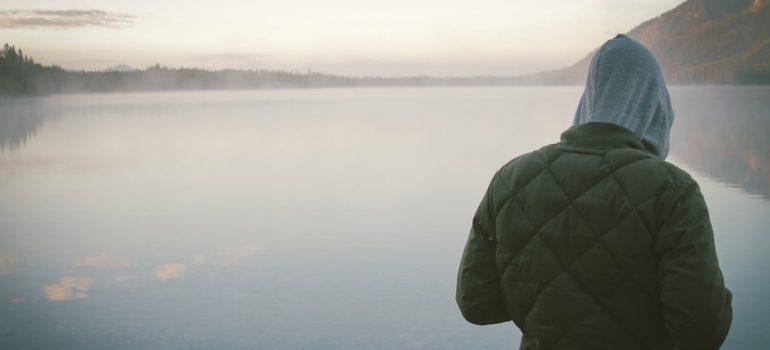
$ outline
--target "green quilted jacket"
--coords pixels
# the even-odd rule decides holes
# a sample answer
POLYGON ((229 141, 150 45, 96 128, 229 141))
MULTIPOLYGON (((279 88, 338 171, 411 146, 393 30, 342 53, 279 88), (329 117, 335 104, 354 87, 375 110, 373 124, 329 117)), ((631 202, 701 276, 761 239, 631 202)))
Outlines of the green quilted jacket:
POLYGON ((592 122, 573 127, 562 134, 562 141, 511 160, 496 173, 474 217, 458 275, 456 300, 464 317, 470 322, 481 325, 513 321, 522 332, 521 349, 718 349, 726 336, 732 319, 731 294, 725 287, 717 259, 707 207, 697 184, 686 172, 646 152, 640 138, 625 128, 609 123, 592 122))

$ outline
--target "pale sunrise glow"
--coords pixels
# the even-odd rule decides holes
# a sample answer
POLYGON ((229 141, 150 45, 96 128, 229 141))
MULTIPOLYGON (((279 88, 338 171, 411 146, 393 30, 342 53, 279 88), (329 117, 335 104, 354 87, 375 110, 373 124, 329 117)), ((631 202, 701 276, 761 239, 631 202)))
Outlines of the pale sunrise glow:
POLYGON ((295 0, 260 2, 231 0, 219 1, 96 1, 80 0, 42 1, 11 0, 0 3, 0 30, 3 40, 22 48, 40 62, 59 65, 65 68, 95 70, 121 64, 142 68, 157 62, 165 65, 211 68, 309 70, 348 75, 514 75, 561 67, 577 61, 614 34, 628 31, 635 25, 673 8, 681 0, 632 1, 628 0, 550 1, 521 0, 517 1, 490 0, 469 2, 465 1, 402 0, 384 1, 362 0, 310 1, 295 0))

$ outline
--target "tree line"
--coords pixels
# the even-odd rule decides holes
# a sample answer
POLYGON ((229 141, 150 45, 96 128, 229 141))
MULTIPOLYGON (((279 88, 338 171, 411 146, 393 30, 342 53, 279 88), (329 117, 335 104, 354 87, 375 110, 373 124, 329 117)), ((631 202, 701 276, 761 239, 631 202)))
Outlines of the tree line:
POLYGON ((354 87, 359 86, 430 86, 513 85, 517 83, 516 78, 504 77, 455 77, 441 78, 425 76, 397 77, 349 77, 312 72, 303 73, 273 70, 237 70, 229 69, 213 71, 195 68, 174 68, 157 64, 142 70, 101 72, 97 71, 77 71, 67 70, 55 65, 44 66, 36 62, 14 46, 5 44, 0 52, 0 95, 43 95, 60 93, 132 91, 153 90, 247 89, 276 88, 354 87))
MULTIPOLYGON (((29 96, 62 93, 172 90, 234 89, 287 88, 353 87, 362 86, 505 86, 528 85, 583 85, 586 67, 581 70, 581 62, 570 68, 514 77, 497 76, 451 77, 442 78, 426 76, 392 77, 349 77, 312 72, 303 73, 274 70, 239 70, 229 69, 213 71, 195 68, 173 68, 157 64, 141 70, 100 72, 96 71, 77 71, 67 70, 55 65, 41 65, 12 45, 5 44, 0 51, 0 96, 29 96)), ((709 66, 705 69, 675 73, 666 78, 670 83, 679 84, 727 83, 740 84, 770 84, 770 71, 715 71, 716 66, 709 66), (717 73, 725 75, 723 80, 714 80, 717 73)))

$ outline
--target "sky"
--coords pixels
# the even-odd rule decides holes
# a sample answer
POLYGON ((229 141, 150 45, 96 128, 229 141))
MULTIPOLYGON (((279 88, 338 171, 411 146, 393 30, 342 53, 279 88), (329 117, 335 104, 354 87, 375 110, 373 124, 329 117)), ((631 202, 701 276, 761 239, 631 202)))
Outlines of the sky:
POLYGON ((157 63, 178 67, 297 70, 304 72, 308 70, 334 74, 380 76, 428 75, 443 76, 516 75, 563 67, 579 60, 616 34, 626 32, 641 23, 675 7, 684 0, 461 0, 275 0, 271 1, 223 0, 211 1, 151 0, 112 1, 108 0, 0 0, 0 40, 20 47, 39 62, 74 69, 97 70, 120 64, 141 68, 157 63))

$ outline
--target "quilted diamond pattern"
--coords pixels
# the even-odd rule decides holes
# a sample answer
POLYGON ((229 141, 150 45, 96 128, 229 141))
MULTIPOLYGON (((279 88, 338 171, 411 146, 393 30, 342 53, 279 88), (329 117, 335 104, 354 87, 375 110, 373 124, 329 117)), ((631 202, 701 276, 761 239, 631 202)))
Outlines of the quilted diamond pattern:
POLYGON ((501 168, 495 176, 476 213, 458 273, 457 301, 464 318, 478 325, 513 321, 523 332, 521 349, 669 349, 673 348, 716 349, 725 337, 732 316, 730 304, 731 294, 726 290, 717 262, 705 203, 694 182, 685 172, 647 153, 640 139, 627 129, 607 123, 588 123, 570 129, 562 135, 564 141, 516 158, 501 168))
MULTIPOLYGON (((660 194, 663 183, 652 184, 652 188, 627 184, 627 191, 622 180, 632 170, 632 174, 664 170, 648 155, 638 151, 571 152, 566 147, 547 147, 516 160, 515 165, 525 169, 518 174, 528 174, 531 178, 519 176, 506 188, 511 193, 496 217, 496 236, 502 251, 498 258, 516 257, 499 265, 503 270, 502 287, 504 291, 510 291, 514 321, 536 335, 539 342, 538 349, 580 348, 569 333, 582 322, 590 322, 590 313, 601 313, 617 326, 616 331, 626 338, 636 339, 631 348, 654 348, 655 341, 664 335, 660 330, 650 331, 638 328, 638 323, 649 324, 660 318, 653 296, 654 265, 648 257, 651 245, 650 233, 637 211, 637 206, 653 200, 660 194), (638 322, 626 321, 628 314, 637 315, 638 322), (638 303, 628 304, 628 296, 638 299, 638 303), (628 244, 635 244, 630 250, 628 244)), ((504 167, 501 172, 516 171, 504 167)))

